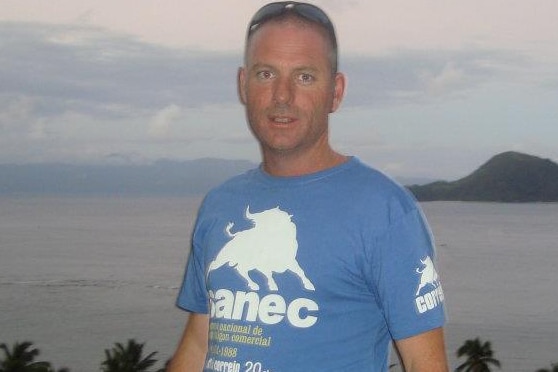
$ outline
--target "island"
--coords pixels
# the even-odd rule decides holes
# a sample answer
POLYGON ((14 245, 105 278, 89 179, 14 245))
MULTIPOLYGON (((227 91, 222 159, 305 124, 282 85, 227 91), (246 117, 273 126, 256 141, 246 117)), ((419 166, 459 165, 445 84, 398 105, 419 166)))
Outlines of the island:
POLYGON ((550 160, 527 154, 512 151, 508 151, 495 156, 469 175, 453 182, 439 181, 423 185, 415 185, 407 186, 419 201, 471 201, 494 202, 558 202, 558 164, 550 160))

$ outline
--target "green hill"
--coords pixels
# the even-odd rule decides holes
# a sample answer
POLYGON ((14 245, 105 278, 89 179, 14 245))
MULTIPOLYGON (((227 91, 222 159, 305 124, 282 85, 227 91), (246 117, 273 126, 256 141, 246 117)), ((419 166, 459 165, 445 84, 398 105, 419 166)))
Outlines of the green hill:
POLYGON ((558 202, 558 165, 550 160, 516 152, 506 152, 495 156, 471 174, 454 182, 441 181, 419 186, 415 185, 408 187, 419 201, 434 201, 438 200, 455 201, 481 201, 504 202, 558 202))

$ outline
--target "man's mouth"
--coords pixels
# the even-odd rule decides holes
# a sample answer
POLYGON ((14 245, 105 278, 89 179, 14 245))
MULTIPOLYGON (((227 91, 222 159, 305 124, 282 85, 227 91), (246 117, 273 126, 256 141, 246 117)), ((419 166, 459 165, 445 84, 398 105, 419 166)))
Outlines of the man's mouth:
POLYGON ((282 124, 289 124, 294 122, 296 118, 284 116, 273 116, 270 118, 273 123, 282 124))

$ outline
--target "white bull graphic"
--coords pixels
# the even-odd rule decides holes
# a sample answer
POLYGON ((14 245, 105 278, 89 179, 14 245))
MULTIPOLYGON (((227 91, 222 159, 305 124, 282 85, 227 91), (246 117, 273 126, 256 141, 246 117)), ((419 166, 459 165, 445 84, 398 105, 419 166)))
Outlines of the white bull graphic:
POLYGON ((232 222, 227 225, 226 230, 227 235, 232 238, 219 252, 208 268, 207 274, 227 264, 235 269, 241 277, 245 279, 249 288, 253 290, 259 290, 259 285, 250 278, 249 272, 256 269, 266 277, 269 291, 277 291, 278 287, 273 277, 273 273, 283 273, 288 270, 295 274, 300 278, 305 289, 314 290, 314 286, 306 276, 296 259, 298 244, 296 237, 296 226, 291 220, 292 216, 277 207, 257 213, 251 213, 248 205, 244 215, 254 224, 253 228, 232 233, 231 230, 234 225, 232 222))
POLYGON ((439 286, 439 278, 434 266, 432 259, 428 255, 424 260, 420 260, 424 266, 422 270, 416 269, 417 273, 421 274, 420 282, 415 295, 418 296, 422 288, 429 284, 435 287, 439 286))

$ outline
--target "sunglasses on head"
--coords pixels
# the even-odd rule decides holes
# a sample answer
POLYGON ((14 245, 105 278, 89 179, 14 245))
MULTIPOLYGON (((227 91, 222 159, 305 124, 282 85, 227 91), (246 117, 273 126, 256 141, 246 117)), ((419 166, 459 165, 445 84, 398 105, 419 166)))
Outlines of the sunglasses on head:
POLYGON ((249 24, 248 31, 248 37, 261 25, 270 20, 288 13, 291 13, 309 21, 322 25, 328 32, 335 47, 336 47, 336 40, 334 28, 332 23, 328 16, 319 8, 311 4, 291 1, 285 1, 283 2, 276 2, 265 5, 254 15, 249 24))

